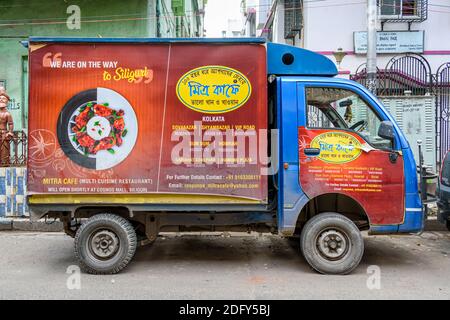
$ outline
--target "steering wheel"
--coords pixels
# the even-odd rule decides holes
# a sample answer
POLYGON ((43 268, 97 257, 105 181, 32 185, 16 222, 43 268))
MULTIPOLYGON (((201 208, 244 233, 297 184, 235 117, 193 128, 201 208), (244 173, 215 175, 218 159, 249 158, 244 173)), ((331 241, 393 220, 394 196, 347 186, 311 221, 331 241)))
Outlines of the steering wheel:
POLYGON ((362 131, 367 127, 368 123, 366 120, 362 120, 360 121, 359 121, 350 127, 349 129, 353 130, 357 132, 361 132, 362 131), (356 128, 357 128, 360 127, 357 131, 356 128))

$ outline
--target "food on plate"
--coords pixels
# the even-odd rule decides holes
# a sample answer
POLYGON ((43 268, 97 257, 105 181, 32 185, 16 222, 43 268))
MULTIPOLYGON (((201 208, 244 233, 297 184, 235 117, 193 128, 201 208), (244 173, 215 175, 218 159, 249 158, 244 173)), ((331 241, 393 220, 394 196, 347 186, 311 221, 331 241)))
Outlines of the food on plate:
POLYGON ((127 129, 125 128, 124 113, 123 109, 115 110, 110 108, 108 103, 98 104, 100 103, 90 102, 78 109, 78 112, 71 121, 72 141, 81 147, 81 151, 86 155, 95 155, 102 150, 106 150, 112 154, 115 154, 114 147, 120 147, 123 143, 123 139, 127 133, 127 129))

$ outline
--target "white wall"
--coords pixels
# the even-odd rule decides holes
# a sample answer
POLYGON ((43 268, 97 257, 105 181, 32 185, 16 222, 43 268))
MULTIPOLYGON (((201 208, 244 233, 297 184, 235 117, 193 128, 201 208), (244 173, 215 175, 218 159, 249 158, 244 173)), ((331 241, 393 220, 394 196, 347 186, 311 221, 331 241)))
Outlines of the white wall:
POLYGON ((238 19, 228 19, 228 24, 226 32, 226 37, 241 37, 242 35, 242 21, 238 19))
POLYGON ((273 28, 273 42, 280 43, 286 43, 286 40, 284 36, 284 14, 285 14, 283 1, 278 1, 274 15, 273 28))
MULTIPOLYGON (((366 4, 356 2, 352 0, 323 0, 325 1, 311 2, 305 1, 304 8, 304 47, 313 51, 327 53, 333 60, 334 58, 330 53, 340 47, 349 54, 344 59, 341 65, 341 70, 347 70, 353 73, 359 65, 365 62, 365 55, 354 55, 353 32, 366 30, 366 4)), ((421 23, 412 23, 411 30, 425 30, 424 55, 431 65, 432 72, 435 73, 437 69, 442 63, 450 61, 450 0, 429 0, 428 20, 421 23), (447 52, 444 54, 436 54, 438 50, 447 52)), ((384 31, 399 31, 408 30, 408 23, 385 23, 384 31)), ((394 55, 390 54, 378 54, 378 68, 384 68, 387 63, 394 55)))
POLYGON ((271 8, 272 0, 252 0, 256 2, 255 6, 256 12, 256 30, 261 31, 264 26, 267 19, 270 8, 271 8))

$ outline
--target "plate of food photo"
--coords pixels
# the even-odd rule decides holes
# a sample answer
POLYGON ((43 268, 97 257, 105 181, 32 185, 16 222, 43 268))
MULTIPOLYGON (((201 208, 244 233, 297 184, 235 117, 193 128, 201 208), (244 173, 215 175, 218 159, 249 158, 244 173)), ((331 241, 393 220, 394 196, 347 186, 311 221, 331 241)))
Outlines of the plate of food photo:
POLYGON ((72 97, 64 106, 58 118, 57 135, 61 148, 68 157, 77 164, 86 168, 98 170, 103 170, 111 168, 117 165, 127 158, 136 143, 138 128, 136 115, 130 103, 120 94, 110 89, 104 88, 97 88, 81 92, 72 97))

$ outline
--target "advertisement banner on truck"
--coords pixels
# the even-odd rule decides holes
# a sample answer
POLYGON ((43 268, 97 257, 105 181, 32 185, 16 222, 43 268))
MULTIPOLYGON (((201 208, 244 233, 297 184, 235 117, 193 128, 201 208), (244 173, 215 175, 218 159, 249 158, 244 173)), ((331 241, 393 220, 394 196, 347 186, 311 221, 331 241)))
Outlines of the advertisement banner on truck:
POLYGON ((260 150, 267 150, 267 139, 259 140, 259 131, 267 129, 266 53, 263 45, 243 44, 149 43, 145 44, 119 43, 30 43, 29 151, 28 176, 29 193, 91 194, 95 193, 118 194, 206 194, 236 197, 263 202, 267 202, 267 177, 262 174, 264 166, 260 160, 260 150))

